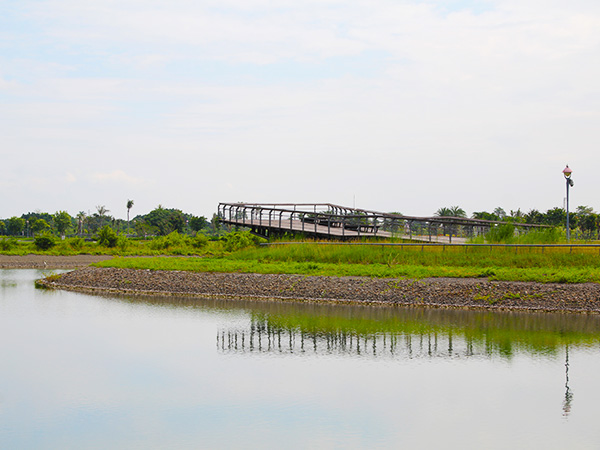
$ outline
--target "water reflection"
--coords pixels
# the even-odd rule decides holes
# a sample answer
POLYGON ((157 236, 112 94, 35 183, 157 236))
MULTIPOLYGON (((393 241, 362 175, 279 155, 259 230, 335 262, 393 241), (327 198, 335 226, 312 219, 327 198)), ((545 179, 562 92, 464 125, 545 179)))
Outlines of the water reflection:
POLYGON ((419 308, 361 308, 344 306, 302 305, 284 305, 280 307, 262 304, 250 311, 250 323, 244 328, 224 328, 217 331, 217 348, 225 353, 324 354, 351 355, 369 357, 447 358, 487 357, 498 356, 511 359, 520 351, 555 357, 567 346, 592 346, 600 343, 600 318, 595 315, 507 313, 454 310, 435 310, 419 308))
POLYGON ((451 331, 446 334, 434 332, 415 335, 386 332, 367 334, 360 334, 353 331, 339 330, 331 332, 310 331, 274 326, 265 318, 253 318, 248 330, 220 330, 217 334, 217 347, 221 352, 254 353, 305 353, 379 357, 399 357, 418 358, 422 357, 455 358, 486 354, 490 349, 476 348, 473 340, 461 341, 458 346, 451 331))
POLYGON ((570 390, 569 383, 569 347, 568 343, 565 347, 565 388, 566 388, 564 401, 563 404, 563 414, 565 417, 568 416, 571 411, 572 402, 573 398, 573 394, 570 390))

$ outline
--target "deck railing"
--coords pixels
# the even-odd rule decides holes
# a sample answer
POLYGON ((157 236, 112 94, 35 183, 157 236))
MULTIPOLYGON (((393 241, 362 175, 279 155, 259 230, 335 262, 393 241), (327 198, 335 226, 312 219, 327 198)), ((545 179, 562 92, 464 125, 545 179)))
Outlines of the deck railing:
MULTIPOLYGON (((219 203, 218 215, 221 222, 232 225, 244 226, 261 231, 269 230, 273 231, 301 233, 333 238, 390 237, 396 236, 411 239, 425 236, 429 241, 438 236, 446 236, 450 244, 453 237, 468 238, 484 234, 493 227, 506 222, 452 217, 423 217, 407 216, 346 207, 328 203, 270 203, 219 203)), ((518 231, 545 226, 530 224, 512 223, 518 231)))

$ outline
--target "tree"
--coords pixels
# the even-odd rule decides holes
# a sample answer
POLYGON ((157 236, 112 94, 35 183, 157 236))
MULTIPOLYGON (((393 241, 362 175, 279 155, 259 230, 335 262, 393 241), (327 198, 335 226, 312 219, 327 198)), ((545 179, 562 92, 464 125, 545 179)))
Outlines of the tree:
POLYGON ((65 211, 58 211, 53 215, 53 219, 54 227, 62 238, 64 236, 67 230, 71 227, 72 223, 72 219, 70 215, 65 211))
POLYGON ((591 232, 597 229, 600 217, 597 213, 592 213, 578 218, 578 224, 580 228, 584 231, 591 232))
POLYGON ((4 221, 0 221, 0 234, 2 234, 2 235, 6 233, 6 225, 4 221))
POLYGON ((186 218, 182 211, 175 209, 166 209, 159 205, 158 207, 146 215, 139 218, 145 221, 147 225, 155 228, 160 235, 167 235, 174 231, 181 233, 183 233, 186 227, 186 218))
POLYGON ((129 234, 130 216, 130 210, 133 206, 134 205, 134 201, 130 199, 129 198, 126 204, 127 210, 127 235, 129 234))
POLYGON ((31 220, 30 221, 30 228, 34 235, 41 233, 46 232, 50 230, 50 225, 43 219, 33 219, 31 220))
POLYGON ((542 224, 544 221, 544 214, 539 211, 536 209, 532 209, 527 213, 524 215, 525 223, 530 224, 542 224))
POLYGON ((148 224, 145 220, 141 219, 137 220, 134 219, 134 229, 138 236, 146 238, 149 235, 157 234, 158 230, 154 227, 148 224))
POLYGON ((76 217, 77 219, 77 233, 80 237, 83 233, 83 228, 86 218, 86 213, 83 211, 79 211, 76 217))
POLYGON ((510 213, 510 217, 516 221, 523 219, 524 215, 521 211, 519 207, 516 211, 511 210, 510 213))
POLYGON ((216 232, 220 230, 221 228, 221 224, 219 216, 217 214, 213 214, 212 218, 211 219, 211 227, 214 232, 216 232))
POLYGON ((99 226, 102 227, 104 220, 105 217, 110 210, 109 210, 103 205, 97 205, 96 208, 99 219, 99 226))
POLYGON ((480 212, 474 212, 472 216, 472 218, 481 220, 498 221, 499 217, 494 214, 486 211, 482 211, 480 212))
POLYGON ((13 236, 20 235, 25 227, 26 223, 25 219, 14 216, 7 220, 6 225, 6 230, 8 234, 13 236))
POLYGON ((594 211, 592 207, 580 205, 581 206, 577 206, 576 210, 576 214, 581 217, 584 216, 594 214, 594 211))
POLYGON ((439 217, 459 217, 464 218, 467 216, 465 211, 461 208, 458 206, 453 206, 448 208, 446 207, 441 208, 436 211, 435 215, 439 217))
POLYGON ((189 223, 190 229, 196 232, 197 232, 204 228, 208 225, 208 222, 206 218, 202 216, 196 217, 198 216, 191 216, 189 223))
POLYGON ((500 207, 496 207, 493 211, 493 215, 494 214, 501 220, 503 220, 506 216, 507 215, 504 209, 500 207))
POLYGON ((551 209, 546 212, 544 216, 544 220, 545 224, 555 226, 561 226, 566 224, 566 211, 562 208, 557 207, 551 209))

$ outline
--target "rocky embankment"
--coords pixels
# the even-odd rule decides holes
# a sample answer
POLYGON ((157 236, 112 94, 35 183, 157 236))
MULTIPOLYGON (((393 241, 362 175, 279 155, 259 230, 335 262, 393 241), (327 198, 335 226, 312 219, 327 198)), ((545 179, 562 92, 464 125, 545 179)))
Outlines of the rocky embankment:
POLYGON ((565 284, 546 284, 523 282, 498 282, 481 279, 456 279, 442 278, 418 280, 400 279, 374 279, 363 277, 336 277, 231 273, 206 273, 86 267, 42 282, 46 287, 103 293, 119 293, 131 295, 179 295, 220 298, 238 298, 264 300, 272 299, 383 305, 420 305, 438 307, 533 310, 542 311, 600 312, 600 285, 591 283, 571 285, 565 284))

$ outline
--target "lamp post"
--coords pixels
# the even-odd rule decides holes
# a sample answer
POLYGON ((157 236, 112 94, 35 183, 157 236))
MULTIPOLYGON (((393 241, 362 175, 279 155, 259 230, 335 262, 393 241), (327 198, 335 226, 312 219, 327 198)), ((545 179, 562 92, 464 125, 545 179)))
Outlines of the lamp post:
POLYGON ((567 241, 570 242, 569 214, 569 187, 572 187, 574 183, 571 177, 572 171, 567 164, 563 172, 563 174, 566 180, 566 233, 567 241))

